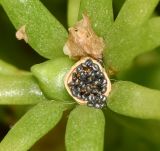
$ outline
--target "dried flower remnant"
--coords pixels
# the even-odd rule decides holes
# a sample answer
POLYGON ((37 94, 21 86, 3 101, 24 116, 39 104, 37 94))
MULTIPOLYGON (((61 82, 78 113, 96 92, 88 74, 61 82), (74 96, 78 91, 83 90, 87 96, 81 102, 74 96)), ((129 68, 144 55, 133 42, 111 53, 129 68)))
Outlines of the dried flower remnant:
POLYGON ((69 55, 70 58, 79 59, 82 57, 87 57, 89 56, 95 59, 100 59, 102 58, 103 50, 105 45, 104 44, 103 38, 97 36, 93 30, 91 26, 91 24, 88 16, 87 15, 83 15, 83 19, 78 22, 74 27, 69 28, 69 34, 68 39, 65 45, 63 50, 66 55, 69 55))
POLYGON ((28 42, 28 38, 26 32, 25 25, 24 25, 20 27, 16 33, 16 38, 19 40, 23 40, 27 43, 28 42))
POLYGON ((83 58, 79 61, 71 68, 70 72, 66 75, 65 80, 65 86, 69 94, 80 104, 86 104, 91 107, 99 108, 103 108, 105 105, 107 97, 108 96, 111 89, 111 84, 109 79, 104 69, 97 61, 89 57, 84 57, 86 58, 83 58))

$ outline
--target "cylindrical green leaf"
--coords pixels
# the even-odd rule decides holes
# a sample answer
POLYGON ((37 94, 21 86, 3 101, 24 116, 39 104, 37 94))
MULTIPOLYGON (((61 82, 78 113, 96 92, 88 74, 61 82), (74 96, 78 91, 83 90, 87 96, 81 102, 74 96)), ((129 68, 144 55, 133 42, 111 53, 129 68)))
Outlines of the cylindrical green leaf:
POLYGON ((81 0, 79 14, 79 18, 82 18, 82 13, 87 13, 89 16, 91 20, 92 26, 93 28, 99 36, 106 37, 106 34, 109 30, 113 22, 113 13, 112 4, 112 0, 81 0))
POLYGON ((43 5, 39 0, 1 0, 1 2, 2 6, 12 22, 16 28, 17 29, 25 25, 25 32, 28 39, 28 42, 32 47, 34 49, 41 55, 44 57, 52 59, 55 58, 59 57, 64 55, 62 49, 65 43, 67 37, 67 33, 63 26, 59 23, 43 5))
POLYGON ((2 60, 0 60, 0 74, 7 75, 14 75, 25 74, 29 74, 29 72, 24 71, 20 70, 13 66, 9 64, 2 60))
POLYGON ((54 60, 50 60, 40 64, 34 65, 31 69, 31 70, 36 78, 37 78, 40 86, 45 95, 50 99, 65 101, 69 101, 72 99, 69 95, 65 88, 64 83, 64 78, 65 74, 69 71, 74 62, 69 59, 67 57, 65 58, 61 58, 54 60))
POLYGON ((60 104, 56 104, 56 103, 52 101, 47 101, 49 102, 42 102, 37 105, 27 112, 12 128, 5 137, 0 144, 0 151, 25 151, 29 149, 30 149, 30 147, 44 135, 56 125, 60 119, 61 119, 64 108, 60 104))
POLYGON ((159 27, 159 21, 150 21, 154 23, 153 24, 147 21, 152 13, 157 4, 159 0, 140 0, 142 1, 136 0, 126 0, 119 14, 110 31, 108 32, 106 41, 107 45, 106 49, 104 53, 104 61, 106 62, 107 66, 111 68, 112 70, 117 71, 123 70, 127 68, 131 65, 133 59, 138 55, 146 51, 151 50, 157 47, 157 43, 159 39, 158 35, 160 30, 156 27, 159 27))
POLYGON ((160 0, 151 0, 153 1, 147 0, 140 0, 142 1, 136 0, 126 0, 121 9, 116 19, 115 24, 114 26, 119 27, 123 29, 130 30, 130 28, 133 28, 141 26, 144 22, 146 22, 149 17, 150 17, 159 1, 160 0), (122 26, 123 24, 123 28, 122 26))
POLYGON ((68 0, 68 11, 67 9, 68 15, 67 13, 68 17, 67 15, 68 19, 68 26, 71 27, 72 26, 77 22, 79 9, 80 4, 80 0, 68 0))
POLYGON ((119 115, 121 114, 117 114, 114 112, 111 111, 104 113, 109 116, 106 118, 110 118, 113 119, 116 123, 113 124, 117 125, 117 124, 121 126, 125 129, 128 129, 132 131, 138 136, 142 137, 147 140, 155 144, 159 144, 160 137, 159 133, 156 132, 159 131, 159 127, 160 121, 158 120, 151 120, 145 119, 133 118, 125 116, 119 115))
POLYGON ((103 151, 104 132, 105 124, 105 119, 102 110, 97 109, 88 107, 86 106, 78 106, 77 108, 72 111, 70 115, 68 120, 66 134, 65 139, 66 147, 67 151, 86 151, 84 150, 91 151, 103 151))
POLYGON ((47 100, 44 96, 38 85, 36 81, 32 75, 0 75, 0 104, 35 104, 41 101, 43 101, 47 100))
POLYGON ((110 109, 120 114, 133 117, 147 119, 160 119, 160 91, 151 89, 132 83, 132 82, 121 81, 114 84, 113 83, 111 94, 110 94, 108 99, 109 99, 107 104, 110 109))
POLYGON ((154 49, 159 46, 160 46, 160 17, 155 17, 151 19, 145 24, 141 27, 137 28, 134 29, 136 30, 126 31, 122 30, 118 29, 118 30, 113 29, 113 30, 121 33, 117 34, 119 33, 114 34, 111 32, 108 37, 108 47, 105 52, 104 59, 105 57, 105 61, 110 68, 115 70, 116 71, 124 70, 130 66, 134 58, 139 55, 143 53, 154 49))

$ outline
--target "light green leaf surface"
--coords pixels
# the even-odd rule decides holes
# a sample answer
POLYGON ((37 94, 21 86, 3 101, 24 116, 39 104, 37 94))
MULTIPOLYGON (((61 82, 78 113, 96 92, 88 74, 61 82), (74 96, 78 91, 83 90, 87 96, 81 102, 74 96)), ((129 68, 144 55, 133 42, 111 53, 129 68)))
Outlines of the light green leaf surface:
POLYGON ((92 26, 95 31, 99 36, 106 37, 106 32, 107 34, 113 22, 113 15, 112 4, 112 0, 81 0, 79 14, 79 18, 82 18, 82 13, 87 13, 89 16, 91 20, 92 26))
POLYGON ((81 0, 68 0, 68 8, 67 12, 68 12, 67 16, 68 20, 68 25, 69 27, 74 26, 74 25, 77 21, 78 19, 78 15, 80 3, 81 0))
POLYGON ((128 28, 125 30, 130 30, 131 28, 135 28, 139 27, 146 22, 153 12, 155 8, 159 1, 160 0, 151 0, 153 1, 147 0, 140 0, 142 1, 136 0, 126 0, 119 13, 117 18, 116 19, 114 26, 114 27, 118 28, 118 27, 123 29, 128 28))
POLYGON ((67 33, 63 26, 59 23, 43 5, 39 0, 1 0, 1 2, 2 6, 9 17, 11 21, 18 30, 21 26, 25 25, 26 29, 26 34, 28 38, 28 42, 32 47, 36 51, 41 55, 44 57, 51 59, 59 57, 64 55, 62 49, 64 45, 67 38, 67 33))
POLYGON ((12 65, 2 60, 0 60, 0 74, 5 75, 12 75, 27 74, 31 74, 29 72, 20 70, 12 65))
POLYGON ((49 102, 42 102, 37 105, 27 112, 11 129, 5 137, 0 144, 0 151, 25 151, 29 149, 30 149, 30 147, 44 135, 56 125, 59 121, 61 119, 64 108, 60 104, 56 104, 56 103, 52 101, 47 101, 49 102))
POLYGON ((47 100, 44 96, 37 83, 37 82, 32 75, 0 75, 0 104, 35 104, 41 101, 45 101, 47 100))
POLYGON ((65 139, 66 147, 67 151, 103 151, 104 132, 105 124, 105 119, 102 110, 97 109, 88 107, 86 106, 77 106, 77 108, 73 110, 70 114, 69 119, 67 125, 67 127, 65 139))
POLYGON ((117 18, 107 36, 106 43, 107 43, 107 47, 104 55, 106 64, 111 68, 116 71, 124 70, 125 69, 129 67, 133 59, 138 55, 144 52, 152 49, 156 47, 157 45, 158 44, 155 45, 156 38, 160 39, 159 38, 158 34, 155 34, 156 32, 159 33, 160 29, 158 28, 159 24, 159 19, 156 20, 158 21, 153 20, 147 21, 152 13, 157 4, 159 0, 152 0, 154 1, 146 0, 139 1, 137 0, 127 0, 123 6, 117 18), (149 45, 146 45, 149 40, 149 45), (151 42, 152 43, 152 47, 150 47, 151 42))
POLYGON ((132 131, 134 131, 132 132, 136 134, 134 135, 140 136, 155 144, 159 144, 160 137, 159 133, 156 132, 159 131, 159 127, 160 121, 158 120, 150 120, 134 118, 129 117, 120 115, 121 114, 117 114, 111 111, 107 112, 106 111, 106 116, 108 113, 110 117, 111 115, 111 118, 117 123, 115 124, 114 122, 115 126, 116 124, 123 126, 124 129, 128 129, 132 131))
POLYGON ((160 104, 160 91, 151 89, 135 84, 131 82, 124 81, 121 81, 117 82, 112 85, 112 89, 111 94, 110 94, 108 99, 109 99, 107 104, 110 109, 120 114, 133 117, 147 119, 160 119, 160 114, 159 110, 160 104))
POLYGON ((65 88, 64 83, 64 77, 65 75, 70 69, 74 63, 74 62, 66 57, 67 58, 63 57, 65 58, 59 58, 55 60, 50 60, 40 64, 34 65, 31 69, 32 72, 37 79, 42 90, 47 97, 51 99, 63 101, 69 101, 73 99, 69 96, 69 95, 65 88))

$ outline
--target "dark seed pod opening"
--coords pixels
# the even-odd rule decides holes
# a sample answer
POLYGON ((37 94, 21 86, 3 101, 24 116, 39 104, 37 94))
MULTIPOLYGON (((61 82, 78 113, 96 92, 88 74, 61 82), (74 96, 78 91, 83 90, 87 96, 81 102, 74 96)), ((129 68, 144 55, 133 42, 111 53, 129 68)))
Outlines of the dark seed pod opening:
POLYGON ((84 105, 82 104, 87 104, 89 107, 102 108, 105 106, 106 100, 108 95, 111 90, 111 83, 105 71, 105 70, 98 61, 93 59, 89 57, 85 57, 87 58, 83 58, 75 64, 67 74, 64 81, 65 85, 66 88, 68 92, 79 104, 84 105))

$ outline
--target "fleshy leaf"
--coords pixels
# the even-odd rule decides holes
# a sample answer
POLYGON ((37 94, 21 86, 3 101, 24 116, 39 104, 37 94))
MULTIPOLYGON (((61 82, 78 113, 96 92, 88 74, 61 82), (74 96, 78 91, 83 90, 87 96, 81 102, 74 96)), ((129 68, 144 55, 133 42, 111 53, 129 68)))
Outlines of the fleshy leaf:
POLYGON ((88 14, 91 20, 92 26, 95 31, 99 36, 106 37, 106 32, 107 34, 113 22, 113 15, 112 4, 112 0, 81 0, 79 14, 79 18, 82 18, 82 14, 85 13, 87 13, 87 16, 88 14))
POLYGON ((12 75, 27 74, 31 74, 29 72, 20 70, 12 65, 2 60, 0 60, 0 74, 7 75, 12 75))
POLYGON ((140 136, 149 141, 153 143, 155 143, 159 144, 160 136, 157 132, 159 130, 159 126, 160 122, 159 120, 151 120, 143 119, 133 118, 125 116, 123 116, 119 114, 117 114, 111 111, 107 112, 106 111, 106 115, 111 116, 106 118, 111 118, 117 123, 115 124, 114 122, 115 126, 118 122, 118 126, 119 125, 124 127, 124 129, 128 129, 132 131, 138 136, 140 136))
POLYGON ((36 81, 32 75, 0 75, 0 104, 35 104, 40 102, 41 101, 45 101, 47 100, 44 96, 38 85, 36 81))
POLYGON ((64 108, 60 104, 56 104, 56 103, 52 101, 47 101, 49 102, 42 102, 37 105, 28 111, 12 128, 5 137, 0 144, 0 151, 25 151, 29 149, 30 149, 30 147, 44 135, 56 125, 59 121, 61 119, 64 108))
POLYGON ((70 27, 74 25, 77 21, 78 19, 78 15, 80 3, 80 0, 68 0, 68 11, 67 9, 68 13, 68 26, 70 27))
POLYGON ((64 78, 65 74, 69 71, 71 67, 74 63, 74 62, 67 58, 67 57, 65 58, 59 58, 54 60, 50 60, 40 64, 34 65, 31 69, 32 72, 37 79, 41 88, 46 96, 51 99, 63 101, 69 101, 73 99, 69 96, 69 95, 64 86, 64 78))
POLYGON ((66 149, 69 151, 86 151, 84 150, 91 151, 103 151, 104 132, 105 124, 105 119, 102 110, 91 108, 90 108, 86 106, 79 106, 71 112, 69 118, 67 125, 66 135, 65 137, 66 149))
POLYGON ((160 118, 160 112, 159 108, 160 104, 160 91, 151 89, 135 84, 131 82, 124 81, 120 81, 113 84, 111 94, 109 95, 109 99, 107 104, 110 109, 120 114, 133 117, 145 119, 155 119, 159 120, 160 118))
POLYGON ((6 0, 1 0, 1 2, 2 6, 12 22, 18 31, 22 26, 25 26, 25 35, 27 36, 28 42, 32 47, 36 51, 41 55, 44 57, 51 59, 59 57, 64 55, 62 49, 65 43, 67 37, 67 33, 63 26, 59 23, 43 5, 39 0, 6 0))
POLYGON ((154 1, 146 0, 139 1, 137 0, 129 0, 124 3, 124 4, 116 20, 108 34, 106 39, 107 47, 104 55, 106 64, 112 69, 116 71, 124 70, 124 69, 128 68, 134 58, 138 55, 146 51, 153 50, 156 46, 157 48, 157 43, 155 44, 159 39, 160 36, 158 36, 160 30, 158 28, 160 24, 158 18, 157 21, 151 19, 151 20, 147 21, 148 17, 149 18, 157 4, 159 0, 152 0, 154 1), (149 44, 146 43, 149 41, 149 44))

